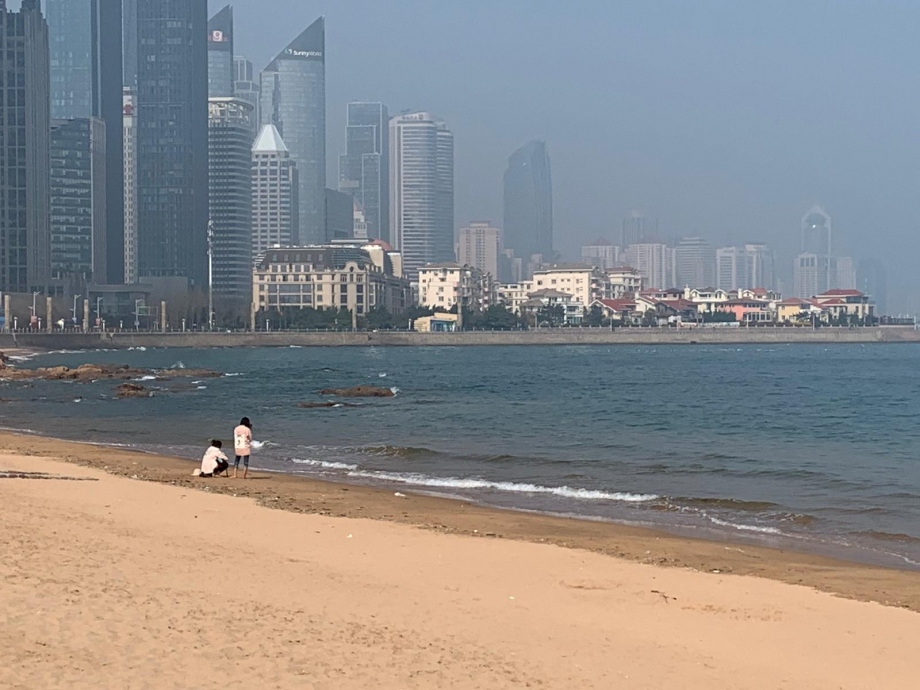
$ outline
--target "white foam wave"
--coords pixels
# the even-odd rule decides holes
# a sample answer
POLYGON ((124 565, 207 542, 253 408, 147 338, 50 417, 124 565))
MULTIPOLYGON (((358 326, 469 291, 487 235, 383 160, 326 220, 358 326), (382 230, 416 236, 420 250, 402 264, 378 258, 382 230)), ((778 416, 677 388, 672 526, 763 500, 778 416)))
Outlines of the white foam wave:
POLYGON ((772 527, 748 525, 726 521, 710 516, 709 515, 709 520, 715 524, 723 527, 727 527, 742 531, 779 535, 783 534, 781 530, 772 527))
POLYGON ((297 464, 306 465, 326 469, 346 470, 353 471, 358 469, 358 465, 331 461, 325 461, 309 459, 305 459, 291 458, 291 461, 297 464))
POLYGON ((203 390, 207 388, 208 387, 204 385, 200 385, 196 387, 196 390, 203 390))
POLYGON ((223 375, 226 377, 236 377, 241 376, 244 374, 237 372, 235 373, 227 373, 223 375))
POLYGON ((153 375, 145 375, 135 380, 140 381, 147 381, 156 380, 157 377, 153 375))
POLYGON ((255 450, 257 450, 261 449, 265 446, 265 442, 260 441, 252 440, 250 444, 251 448, 255 450))
POLYGON ((172 369, 185 369, 186 365, 181 361, 179 361, 170 367, 172 369))
POLYGON ((464 489, 487 489, 513 493, 538 494, 547 494, 576 499, 627 502, 647 502, 657 500, 659 496, 650 494, 635 494, 623 492, 610 492, 564 486, 555 487, 524 483, 491 481, 477 478, 435 477, 422 474, 381 472, 357 470, 348 473, 348 477, 372 479, 422 487, 464 489))
POLYGON ((401 390, 397 387, 391 387, 390 389, 394 395, 397 395, 400 391, 401 390))
POLYGON ((379 378, 386 378, 388 374, 385 372, 380 372, 378 375, 379 378))
POLYGON ((142 352, 147 350, 147 348, 143 346, 138 346, 136 347, 129 347, 128 350, 131 351, 142 351, 142 352))

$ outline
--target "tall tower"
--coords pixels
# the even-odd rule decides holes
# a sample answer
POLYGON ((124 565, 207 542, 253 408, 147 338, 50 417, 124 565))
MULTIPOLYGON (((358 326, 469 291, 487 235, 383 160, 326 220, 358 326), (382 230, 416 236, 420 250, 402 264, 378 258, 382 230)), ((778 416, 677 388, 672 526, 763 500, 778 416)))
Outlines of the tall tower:
POLYGON ((275 126, 268 124, 262 128, 252 148, 251 186, 252 190, 252 253, 254 261, 272 247, 291 247, 297 234, 298 212, 298 171, 289 151, 275 126))
POLYGON ((339 156, 339 190, 351 195, 363 213, 369 237, 389 241, 389 119, 386 105, 378 102, 355 102, 347 104, 346 117, 346 153, 339 156))
POLYGON ((231 5, 227 5, 211 18, 208 23, 208 92, 209 98, 228 98, 234 95, 233 11, 231 5))
MULTIPOLYGON (((106 238, 105 261, 97 261, 96 266, 106 266, 106 270, 93 272, 93 282, 116 284, 123 282, 124 226, 122 102, 122 0, 46 0, 46 10, 50 36, 51 76, 51 117, 57 119, 77 119, 98 118, 104 125, 104 146, 94 143, 93 149, 105 151, 93 185, 105 189, 104 214, 96 215, 106 226, 95 235, 106 238)), ((87 124, 86 131, 98 129, 87 124)))
POLYGON ((621 245, 624 249, 631 245, 640 243, 646 240, 656 240, 659 236, 659 224, 657 218, 649 218, 639 211, 633 211, 630 215, 624 218, 622 222, 621 235, 621 245))
POLYGON ((515 256, 523 259, 526 265, 533 255, 542 255, 544 261, 550 261, 553 254, 553 215, 551 165, 545 142, 531 141, 520 148, 509 157, 508 166, 504 174, 504 248, 513 250, 515 256))
POLYGON ((675 250, 675 286, 680 288, 687 287, 696 288, 713 287, 715 280, 715 252, 705 239, 697 237, 685 237, 680 240, 675 250))
POLYGON ((252 62, 243 57, 237 56, 234 59, 234 80, 233 91, 235 97, 246 101, 253 106, 253 141, 259 130, 261 118, 260 113, 260 95, 261 91, 259 83, 254 78, 254 72, 252 62))
POLYGON ((325 41, 324 18, 320 17, 287 46, 261 73, 261 123, 272 124, 278 129, 297 166, 299 178, 299 219, 298 234, 294 239, 295 244, 318 244, 326 241, 325 205, 326 173, 325 79, 325 41))
POLYGON ((453 173, 453 135, 445 123, 424 112, 396 116, 390 122, 390 193, 391 235, 397 250, 402 252, 405 276, 416 281, 419 269, 430 263, 454 260, 454 196, 453 173))
POLYGON ((138 0, 122 0, 122 32, 123 54, 123 86, 132 88, 136 88, 137 76, 138 24, 138 0))
POLYGON ((833 240, 831 219, 821 206, 815 205, 803 217, 800 224, 801 236, 800 254, 796 259, 794 265, 794 280, 797 296, 807 298, 831 290, 835 272, 832 259, 833 240))
POLYGON ((207 0, 137 0, 138 65, 136 107, 138 127, 137 146, 137 197, 138 275, 142 282, 158 284, 158 293, 163 295, 191 288, 205 288, 207 281, 208 174, 207 0))
POLYGON ((137 245, 137 129, 136 106, 136 89, 126 86, 123 90, 124 192, 124 283, 131 284, 138 282, 137 245))
POLYGON ((0 2, 0 72, 8 85, 21 84, 23 88, 9 88, 0 108, 0 248, 0 292, 44 291, 50 278, 50 82, 49 33, 39 0, 23 0, 20 12, 6 10, 6 1, 0 2))

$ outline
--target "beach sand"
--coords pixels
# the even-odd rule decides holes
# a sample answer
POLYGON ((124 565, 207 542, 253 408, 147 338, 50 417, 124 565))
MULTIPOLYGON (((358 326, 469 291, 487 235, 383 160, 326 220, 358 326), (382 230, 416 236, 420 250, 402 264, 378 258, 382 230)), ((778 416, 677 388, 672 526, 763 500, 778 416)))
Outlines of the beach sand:
POLYGON ((485 510, 462 503, 286 479, 210 480, 211 491, 195 490, 189 483, 190 463, 46 440, 2 435, 0 447, 23 446, 0 454, 0 472, 40 472, 77 479, 0 478, 3 523, 0 539, 0 688, 513 688, 850 689, 916 687, 918 614, 907 609, 850 599, 770 579, 639 563, 631 550, 643 539, 650 558, 685 558, 715 563, 717 549, 739 568, 741 555, 781 572, 796 567, 805 578, 826 571, 827 583, 849 581, 855 588, 841 593, 856 598, 861 588, 916 603, 918 575, 743 547, 620 531, 611 526, 485 510), (573 538, 591 539, 579 526, 610 530, 606 543, 596 534, 595 552, 619 543, 625 558, 533 541, 564 539, 567 522, 573 538), (391 520, 333 516, 337 513, 376 513, 389 509, 391 520), (527 531, 509 539, 475 537, 497 529, 527 531), (440 524, 429 519, 438 504, 447 515, 440 524), (295 510, 271 510, 258 503, 284 505, 295 510), (259 491, 256 501, 231 495, 259 491), (109 473, 84 465, 108 465, 109 473))

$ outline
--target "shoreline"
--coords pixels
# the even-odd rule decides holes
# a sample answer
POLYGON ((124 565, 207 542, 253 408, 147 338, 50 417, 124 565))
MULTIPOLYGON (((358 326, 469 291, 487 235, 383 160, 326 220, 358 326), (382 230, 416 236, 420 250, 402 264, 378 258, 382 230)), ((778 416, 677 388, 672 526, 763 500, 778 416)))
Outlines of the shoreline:
POLYGON ((467 500, 405 490, 400 497, 391 489, 333 482, 304 476, 254 470, 254 478, 234 480, 219 478, 203 480, 192 477, 193 461, 107 445, 74 442, 9 431, 0 431, 0 450, 26 456, 54 457, 78 465, 104 471, 109 474, 225 495, 253 498, 259 505, 291 512, 338 518, 363 518, 418 527, 436 532, 482 538, 549 544, 611 556, 629 561, 718 574, 748 575, 808 587, 850 599, 873 602, 920 612, 920 572, 878 565, 869 565, 801 551, 677 534, 649 527, 628 526, 619 523, 489 507, 467 500))

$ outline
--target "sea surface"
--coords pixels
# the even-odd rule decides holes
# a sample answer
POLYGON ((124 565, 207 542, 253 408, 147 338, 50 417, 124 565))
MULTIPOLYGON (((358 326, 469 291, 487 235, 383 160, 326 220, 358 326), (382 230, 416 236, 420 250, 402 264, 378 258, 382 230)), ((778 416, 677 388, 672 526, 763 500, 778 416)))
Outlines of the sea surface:
POLYGON ((206 368, 223 372, 222 378, 146 384, 165 388, 150 399, 114 400, 115 382, 77 383, 0 383, 0 426, 74 440, 127 445, 148 451, 176 453, 196 462, 212 437, 227 439, 242 415, 251 417, 260 447, 252 456, 256 468, 472 499, 489 505, 657 527, 680 533, 801 549, 875 563, 920 569, 920 345, 654 346, 323 348, 96 351, 40 355, 21 366, 78 365, 88 361, 156 368, 206 368), (301 410, 297 403, 324 401, 320 388, 378 384, 397 391, 394 398, 348 400, 358 406, 301 410))

